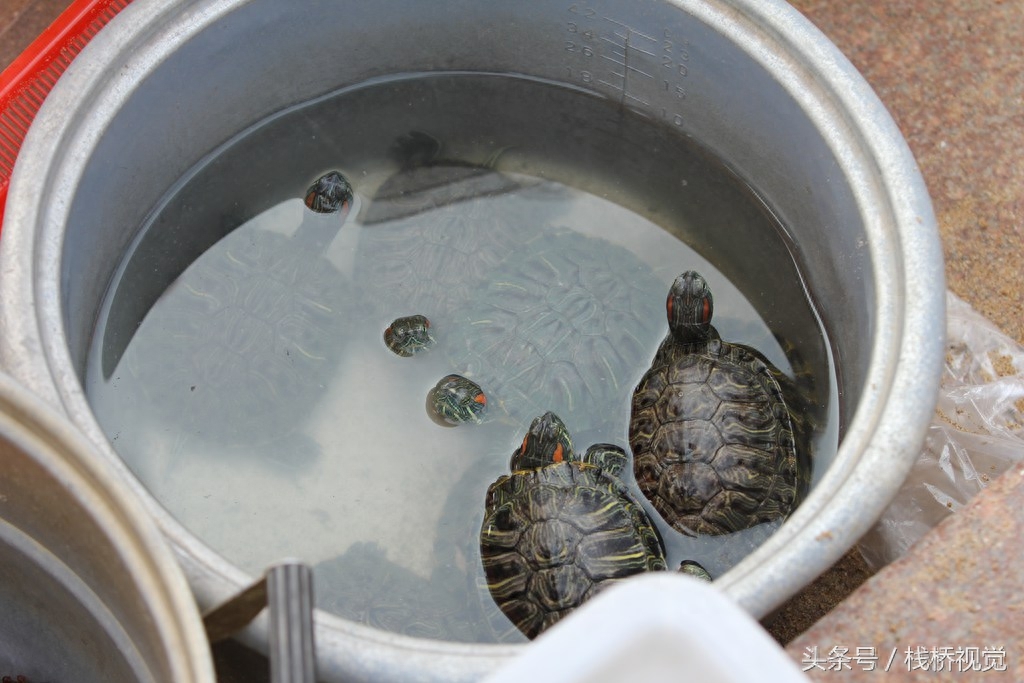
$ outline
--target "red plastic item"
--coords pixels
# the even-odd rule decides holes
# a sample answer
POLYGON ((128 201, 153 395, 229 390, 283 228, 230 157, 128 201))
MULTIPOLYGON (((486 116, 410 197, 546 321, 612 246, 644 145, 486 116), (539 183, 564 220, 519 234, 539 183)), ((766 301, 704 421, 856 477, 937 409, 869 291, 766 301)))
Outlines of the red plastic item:
POLYGON ((35 41, 0 74, 0 222, 1 226, 10 180, 16 158, 29 126, 46 97, 72 61, 92 38, 121 10, 130 4, 132 0, 75 0, 35 41))

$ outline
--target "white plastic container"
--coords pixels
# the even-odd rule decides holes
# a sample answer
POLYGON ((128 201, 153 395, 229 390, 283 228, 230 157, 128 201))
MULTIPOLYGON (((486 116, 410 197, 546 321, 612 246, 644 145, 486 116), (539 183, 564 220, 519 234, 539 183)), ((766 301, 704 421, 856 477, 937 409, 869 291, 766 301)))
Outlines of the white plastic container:
POLYGON ((557 681, 561 683, 621 683, 625 681, 643 681, 647 683, 678 683, 685 680, 706 683, 749 683, 756 680, 777 683, 801 683, 809 680, 763 628, 741 608, 712 585, 682 574, 665 572, 636 577, 604 591, 536 639, 524 653, 486 679, 485 683, 520 683, 524 681, 557 681))

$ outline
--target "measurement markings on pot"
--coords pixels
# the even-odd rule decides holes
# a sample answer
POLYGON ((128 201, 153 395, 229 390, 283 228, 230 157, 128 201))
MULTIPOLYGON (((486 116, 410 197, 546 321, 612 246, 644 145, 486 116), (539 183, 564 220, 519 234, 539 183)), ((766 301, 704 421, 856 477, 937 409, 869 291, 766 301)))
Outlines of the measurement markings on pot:
POLYGON ((651 85, 660 81, 659 89, 679 101, 685 100, 687 90, 682 81, 690 74, 688 40, 679 38, 668 28, 663 29, 661 38, 641 31, 583 4, 576 3, 567 8, 571 18, 565 25, 569 36, 565 44, 565 50, 577 57, 576 65, 566 67, 569 78, 590 87, 603 86, 625 106, 651 108, 658 112, 663 120, 682 127, 685 118, 675 107, 655 106, 648 97, 639 96, 636 92, 650 92, 651 85))

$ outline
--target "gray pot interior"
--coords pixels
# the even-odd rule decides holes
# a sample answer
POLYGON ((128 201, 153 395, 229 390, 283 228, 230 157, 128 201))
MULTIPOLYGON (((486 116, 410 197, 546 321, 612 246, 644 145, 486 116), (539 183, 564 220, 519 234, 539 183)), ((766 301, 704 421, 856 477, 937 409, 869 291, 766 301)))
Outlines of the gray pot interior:
MULTIPOLYGON (((737 244, 725 225, 694 226, 682 238, 721 269, 786 335, 792 322, 764 286, 777 259, 795 259, 830 338, 836 366, 842 444, 834 462, 816 472, 816 489, 780 533, 721 580, 719 585, 758 617, 767 613, 835 560, 873 521, 904 476, 930 417, 942 339, 942 265, 927 194, 895 125, 858 75, 827 41, 782 2, 682 2, 590 0, 584 3, 447 1, 332 2, 208 1, 172 4, 139 0, 98 37, 48 103, 26 146, 51 161, 25 162, 15 175, 5 232, 5 259, 20 259, 26 280, 59 297, 60 307, 40 305, 36 340, 55 385, 39 390, 54 397, 113 460, 117 459, 83 399, 81 384, 94 325, 113 274, 146 218, 190 169, 236 133, 288 107, 379 76, 439 70, 520 74, 588 89, 696 138, 754 189, 789 232, 737 244), (26 239, 7 240, 13 220, 39 230, 32 266, 26 239), (603 58, 587 34, 617 41, 625 63, 603 58), (871 492, 850 481, 885 462, 871 492)), ((516 649, 436 643, 382 634, 326 616, 318 633, 322 674, 364 680, 410 677, 425 680, 470 679, 516 649)), ((242 576, 153 505, 152 509, 174 541, 202 604, 223 598, 242 576)), ((643 186, 658 189, 679 179, 645 175, 642 156, 621 169, 635 181, 618 201, 643 205, 643 186)), ((181 268, 223 234, 214 228, 207 234, 167 240, 180 256, 181 268)), ((5 361, 39 386, 40 373, 5 349, 5 361)), ((139 318, 166 283, 138 292, 139 318)), ((258 626, 246 636, 254 643, 265 638, 258 626)))
MULTIPOLYGON (((871 351, 874 291, 873 263, 858 202, 843 173, 834 132, 812 115, 841 116, 839 112, 808 112, 760 61, 770 55, 744 53, 742 47, 670 3, 590 3, 575 11, 537 1, 500 8, 486 3, 390 3, 388 12, 357 3, 334 3, 309 10, 267 2, 199 4, 198 8, 242 5, 189 38, 188 44, 167 55, 114 111, 109 121, 78 181, 62 252, 65 289, 66 332, 73 365, 82 377, 95 320, 112 274, 148 214, 180 179, 214 148, 273 113, 352 84, 387 75, 444 70, 520 74, 570 84, 622 101, 623 105, 672 122, 682 134, 696 138, 752 185, 790 232, 787 244, 774 235, 738 244, 725 225, 695 226, 684 238, 762 306, 765 317, 779 321, 777 332, 786 337, 785 302, 758 295, 774 266, 792 249, 814 299, 828 302, 824 323, 832 338, 845 340, 836 350, 845 373, 840 382, 845 423, 859 398, 871 351), (620 78, 615 63, 567 51, 570 25, 614 32, 630 42, 631 76, 620 78), (665 70, 659 50, 672 43, 675 69, 665 70), (762 262, 762 272, 748 265, 762 262)), ((642 207, 646 193, 665 195, 657 186, 679 182, 675 177, 646 177, 640 156, 625 162, 621 175, 642 181, 619 199, 642 207)), ((167 249, 181 253, 183 267, 223 234, 212 222, 209 234, 169 238, 167 249)), ((156 281, 151 292, 137 293, 141 314, 169 282, 156 281)), ((154 47, 173 47, 157 38, 154 47)))

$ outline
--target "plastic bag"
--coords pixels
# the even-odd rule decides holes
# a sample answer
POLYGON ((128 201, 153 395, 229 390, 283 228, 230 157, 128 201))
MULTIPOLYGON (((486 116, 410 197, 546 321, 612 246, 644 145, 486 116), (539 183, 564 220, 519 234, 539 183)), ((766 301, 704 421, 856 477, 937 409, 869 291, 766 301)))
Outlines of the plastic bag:
POLYGON ((872 530, 861 539, 858 547, 869 565, 875 570, 902 556, 910 546, 941 521, 958 510, 999 475, 1024 458, 1024 348, 952 293, 947 292, 947 351, 938 404, 923 450, 898 493, 872 530))

